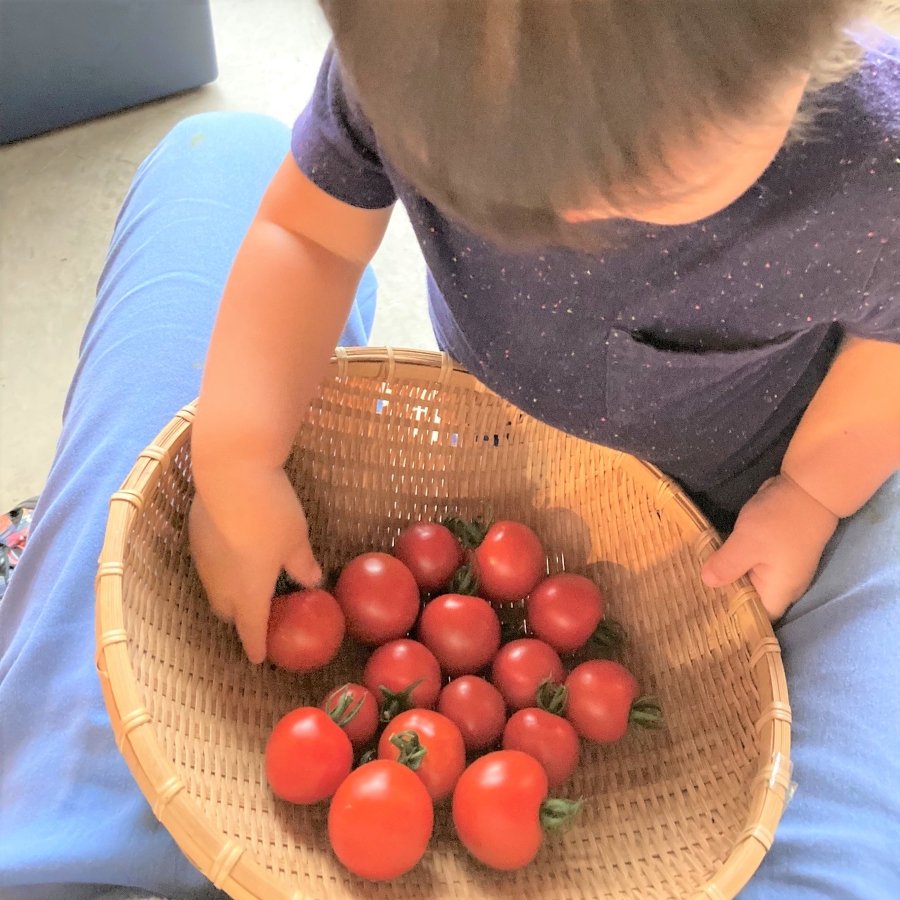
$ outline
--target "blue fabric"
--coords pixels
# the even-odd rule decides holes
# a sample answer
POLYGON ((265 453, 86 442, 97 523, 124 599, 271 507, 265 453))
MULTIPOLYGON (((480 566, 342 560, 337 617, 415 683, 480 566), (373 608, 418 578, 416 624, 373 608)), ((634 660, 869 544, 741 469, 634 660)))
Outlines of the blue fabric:
MULTIPOLYGON (((115 745, 94 666, 93 583, 103 537, 109 497, 125 478, 136 457, 181 406, 196 397, 210 331, 230 264, 268 183, 289 150, 289 128, 262 116, 222 113, 197 116, 179 124, 140 168, 119 218, 67 402, 56 458, 34 517, 29 542, 0 605, 0 897, 79 900, 93 891, 58 885, 77 882, 132 886, 179 898, 220 896, 184 857, 151 812, 115 745), (12 891, 12 886, 40 885, 28 891, 12 891)), ((366 344, 374 316, 377 284, 370 269, 364 276, 342 344, 366 344)))
MULTIPOLYGON (((110 494, 118 487, 139 453, 180 406, 196 396, 209 332, 228 267, 268 180, 287 151, 287 128, 262 117, 221 113, 192 118, 178 126, 140 169, 119 221, 67 405, 57 457, 34 520, 30 541, 0 607, 0 898, 8 900, 90 900, 106 885, 135 886, 174 898, 218 897, 156 822, 115 747, 93 667, 93 582, 110 494)), ((900 842, 900 679, 894 644, 900 627, 900 477, 896 476, 855 517, 842 523, 827 551, 815 584, 778 626, 795 718, 793 755, 798 790, 779 827, 774 846, 739 900, 897 900, 900 894, 897 854, 900 842)), ((365 343, 374 315, 376 284, 367 272, 343 343, 365 343)))
POLYGON ((793 758, 797 791, 780 824, 774 844, 753 880, 739 896, 740 900, 892 900, 900 899, 900 669, 896 641, 900 630, 900 474, 895 474, 858 514, 841 523, 824 556, 819 575, 804 597, 790 609, 776 629, 783 651, 793 716, 793 758))

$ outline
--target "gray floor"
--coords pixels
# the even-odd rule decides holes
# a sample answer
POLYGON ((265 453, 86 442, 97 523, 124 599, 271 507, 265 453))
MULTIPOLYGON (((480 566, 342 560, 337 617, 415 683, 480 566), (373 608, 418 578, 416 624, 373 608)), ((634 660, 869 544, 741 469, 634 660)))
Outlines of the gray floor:
MULTIPOLYGON (((79 341, 93 302, 95 287, 118 209, 138 164, 177 120, 205 110, 236 109, 263 112, 291 124, 309 95, 329 33, 314 0, 211 0, 220 73, 217 83, 190 93, 0 149, 0 511, 41 490, 54 452, 66 391, 76 363, 79 341)), ((405 214, 398 208, 374 266, 381 282, 380 303, 371 343, 434 349, 424 296, 424 264, 405 214)))

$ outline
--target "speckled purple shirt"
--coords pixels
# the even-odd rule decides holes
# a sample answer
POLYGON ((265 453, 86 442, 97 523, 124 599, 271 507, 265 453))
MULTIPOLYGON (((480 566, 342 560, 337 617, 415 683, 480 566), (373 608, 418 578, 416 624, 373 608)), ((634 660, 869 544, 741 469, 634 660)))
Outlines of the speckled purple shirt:
POLYGON ((491 388, 528 413, 570 433, 642 456, 681 481, 711 518, 723 528, 764 479, 775 473, 795 426, 823 378, 843 333, 900 342, 900 263, 896 217, 900 192, 900 64, 873 53, 857 75, 828 91, 829 110, 819 119, 820 139, 784 148, 760 180, 730 207, 698 224, 674 227, 639 227, 625 251, 596 258, 555 248, 538 255, 509 255, 448 220, 381 156, 376 135, 345 92, 336 56, 328 51, 312 99, 293 129, 293 153, 302 171, 324 191, 354 206, 379 209, 400 198, 407 208, 428 265, 431 318, 439 344, 491 388))

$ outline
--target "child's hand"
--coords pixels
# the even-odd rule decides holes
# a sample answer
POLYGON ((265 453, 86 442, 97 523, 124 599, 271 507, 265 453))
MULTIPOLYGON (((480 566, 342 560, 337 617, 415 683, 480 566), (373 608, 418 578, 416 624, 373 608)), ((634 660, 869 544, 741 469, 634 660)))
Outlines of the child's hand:
POLYGON ((802 596, 811 583, 826 545, 836 529, 839 519, 791 480, 780 475, 765 482, 754 497, 745 504, 738 517, 733 531, 721 548, 706 561, 701 574, 703 581, 711 587, 722 587, 748 574, 772 620, 781 617, 788 607, 802 596))
POLYGON ((237 492, 231 487, 231 496, 211 498, 218 506, 214 514, 201 496, 196 495, 192 505, 189 524, 192 555, 214 612, 225 621, 234 622, 248 657, 252 663, 261 663, 267 655, 266 641, 270 606, 276 580, 282 567, 301 585, 312 587, 321 582, 321 572, 310 547, 305 515, 283 470, 254 473, 251 503, 235 503, 237 492), (221 528, 217 522, 227 523, 221 528))

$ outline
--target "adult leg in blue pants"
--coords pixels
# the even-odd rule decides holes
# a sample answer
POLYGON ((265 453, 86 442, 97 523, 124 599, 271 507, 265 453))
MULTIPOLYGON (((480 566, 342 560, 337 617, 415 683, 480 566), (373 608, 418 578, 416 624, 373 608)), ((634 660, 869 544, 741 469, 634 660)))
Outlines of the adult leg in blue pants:
POLYGON ((773 847, 738 900, 897 900, 900 896, 900 666, 896 641, 900 630, 900 476, 899 472, 853 517, 843 521, 829 545, 814 584, 776 627, 784 658, 793 715, 793 759, 798 789, 780 824, 773 847))
MULTIPOLYGON (((176 127, 140 168, 119 218, 65 409, 63 429, 47 484, 36 511, 28 546, 0 604, 0 896, 6 900, 77 900, 98 894, 100 885, 131 886, 178 898, 220 896, 183 856, 153 815, 116 748, 93 663, 93 583, 103 536, 109 496, 119 487, 138 454, 181 406, 196 397, 212 324, 230 265, 267 185, 289 149, 289 128, 273 120, 256 115, 219 113, 193 117, 176 127)), ((341 344, 366 345, 373 321, 377 288, 373 272, 366 271, 341 344)))

